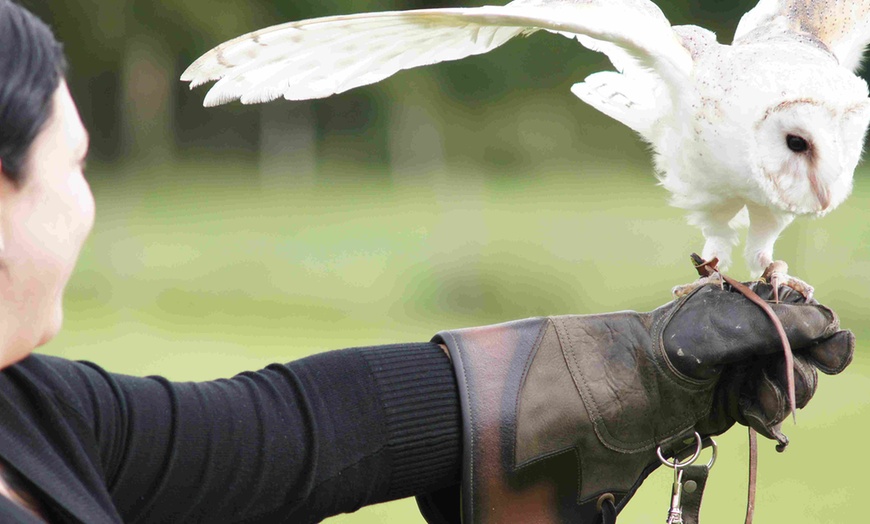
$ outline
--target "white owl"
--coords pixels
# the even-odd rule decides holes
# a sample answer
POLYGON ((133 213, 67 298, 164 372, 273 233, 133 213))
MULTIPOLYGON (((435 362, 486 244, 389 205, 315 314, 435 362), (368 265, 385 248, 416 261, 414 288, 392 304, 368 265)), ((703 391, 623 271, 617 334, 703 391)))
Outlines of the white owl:
MULTIPOLYGON (((718 258, 722 269, 726 268, 748 212, 746 259, 755 277, 773 263, 774 242, 796 215, 822 216, 838 206, 849 194, 870 116, 867 84, 854 74, 870 36, 870 0, 763 0, 741 19, 732 46, 718 43, 714 34, 698 26, 672 26, 657 6, 647 0, 517 0, 505 6, 372 13, 314 19, 271 27, 228 41, 200 57, 181 77, 193 87, 218 79, 203 102, 207 107, 239 99, 244 103, 261 103, 280 97, 290 100, 321 98, 383 79, 401 70, 488 52, 514 37, 544 30, 577 40, 584 47, 607 54, 617 71, 595 73, 573 87, 571 91, 585 102, 636 131, 653 147, 657 177, 672 195, 671 204, 688 211, 689 221, 701 229, 705 238, 704 259, 718 258)), ((781 272, 777 277, 810 295, 813 289, 781 272)))

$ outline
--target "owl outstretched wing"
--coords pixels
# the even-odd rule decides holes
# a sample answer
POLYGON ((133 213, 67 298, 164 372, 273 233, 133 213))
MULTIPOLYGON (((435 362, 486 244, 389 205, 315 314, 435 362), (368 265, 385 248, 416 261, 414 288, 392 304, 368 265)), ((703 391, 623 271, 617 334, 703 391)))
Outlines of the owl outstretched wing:
POLYGON ((217 80, 205 98, 204 105, 212 106, 238 99, 243 103, 259 103, 282 97, 291 100, 320 98, 379 81, 401 70, 486 53, 515 37, 543 30, 578 39, 581 44, 608 55, 620 73, 634 72, 640 77, 654 75, 665 88, 677 89, 691 75, 692 59, 662 12, 650 0, 518 0, 505 6, 495 6, 371 13, 320 18, 277 25, 236 38, 218 46, 194 62, 181 76, 192 88, 207 82, 217 80))
POLYGON ((870 41, 870 0, 761 0, 756 7, 745 14, 739 23, 735 36, 735 42, 750 40, 755 36, 787 32, 808 36, 822 44, 836 57, 841 65, 853 71, 858 69, 866 47, 870 41))

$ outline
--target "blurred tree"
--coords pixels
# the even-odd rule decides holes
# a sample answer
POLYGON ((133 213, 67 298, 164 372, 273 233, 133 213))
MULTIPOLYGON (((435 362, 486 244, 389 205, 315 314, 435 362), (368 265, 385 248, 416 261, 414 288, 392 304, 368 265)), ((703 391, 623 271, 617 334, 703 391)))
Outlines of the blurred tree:
POLYGON ((111 2, 100 0, 23 0, 22 4, 48 22, 65 45, 70 64, 69 82, 82 114, 94 137, 92 149, 96 158, 115 159, 124 154, 164 157, 175 148, 175 140, 172 133, 174 107, 173 94, 177 91, 179 64, 191 61, 198 49, 225 37, 229 33, 240 33, 276 21, 269 18, 263 3, 227 0, 118 0, 111 2))

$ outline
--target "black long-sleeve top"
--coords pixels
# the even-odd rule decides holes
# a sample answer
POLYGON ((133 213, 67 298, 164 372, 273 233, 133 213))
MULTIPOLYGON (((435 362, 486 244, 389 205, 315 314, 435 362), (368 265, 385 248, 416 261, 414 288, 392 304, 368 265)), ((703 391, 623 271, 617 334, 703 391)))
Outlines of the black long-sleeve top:
MULTIPOLYGON (((140 378, 108 373, 95 365, 36 355, 0 372, 0 458, 8 471, 38 499, 49 521, 66 523, 313 522, 370 504, 430 491, 459 482, 460 420, 455 380, 449 360, 436 344, 423 343, 334 351, 226 379, 196 383, 171 382, 159 377, 140 378)), ((22 507, 0 496, 0 523, 40 522, 22 507)))

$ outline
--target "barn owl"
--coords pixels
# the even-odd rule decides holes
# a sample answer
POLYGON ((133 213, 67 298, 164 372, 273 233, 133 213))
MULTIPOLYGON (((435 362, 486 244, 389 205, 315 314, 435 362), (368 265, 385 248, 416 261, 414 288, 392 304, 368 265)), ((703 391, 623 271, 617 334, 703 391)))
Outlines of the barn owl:
MULTIPOLYGON (((700 228, 705 238, 703 258, 719 260, 719 269, 727 269, 740 227, 748 225, 745 256, 753 277, 772 266, 774 242, 797 215, 824 216, 848 198, 870 116, 867 84, 855 74, 870 36, 870 0, 763 0, 741 18, 732 45, 719 44, 714 33, 697 26, 672 26, 658 7, 648 0, 515 0, 508 5, 384 12, 327 17, 277 25, 230 40, 200 57, 181 76, 192 88, 216 79, 203 104, 209 107, 238 99, 247 104, 277 99, 298 100, 320 98, 376 82, 401 70, 489 52, 511 39, 542 30, 573 39, 586 48, 606 54, 617 70, 594 73, 571 89, 583 101, 637 132, 653 148, 655 172, 661 184, 671 193, 671 204, 687 211, 689 222, 700 228)), ((779 270, 773 276, 811 295, 812 288, 779 270)))

